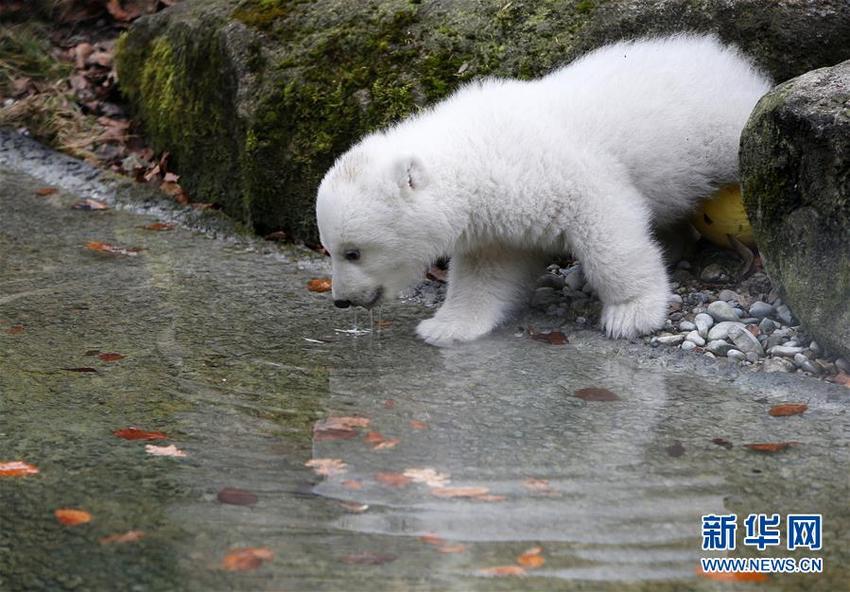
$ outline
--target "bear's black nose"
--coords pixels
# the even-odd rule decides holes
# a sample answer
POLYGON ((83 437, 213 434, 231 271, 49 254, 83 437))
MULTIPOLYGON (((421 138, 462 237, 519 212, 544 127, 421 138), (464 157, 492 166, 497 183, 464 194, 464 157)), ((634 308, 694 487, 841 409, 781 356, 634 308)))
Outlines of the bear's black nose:
POLYGON ((335 300, 334 303, 335 306, 342 309, 350 307, 351 303, 349 300, 335 300))

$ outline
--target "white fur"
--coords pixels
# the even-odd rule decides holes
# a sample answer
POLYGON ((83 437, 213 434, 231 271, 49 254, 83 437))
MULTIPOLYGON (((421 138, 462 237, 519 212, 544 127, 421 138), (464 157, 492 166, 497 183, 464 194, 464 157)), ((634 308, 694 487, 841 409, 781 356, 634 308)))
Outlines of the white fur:
POLYGON ((433 318, 422 322, 416 331, 427 342, 440 345, 474 339, 494 329, 522 299, 552 253, 571 252, 582 262, 585 274, 603 302, 602 324, 611 337, 630 337, 660 329, 665 320, 670 287, 659 249, 652 237, 652 226, 671 222, 689 214, 697 202, 722 184, 737 182, 738 137, 755 103, 770 87, 770 81, 734 48, 725 47, 712 36, 682 35, 622 42, 603 47, 536 81, 488 79, 466 85, 446 100, 386 130, 369 135, 338 160, 325 177, 318 191, 317 216, 322 242, 333 257, 333 298, 368 305, 382 294, 389 296, 420 278, 424 268, 439 256, 451 255, 447 301, 433 318), (356 247, 362 253, 359 262, 346 261, 343 252, 356 247))

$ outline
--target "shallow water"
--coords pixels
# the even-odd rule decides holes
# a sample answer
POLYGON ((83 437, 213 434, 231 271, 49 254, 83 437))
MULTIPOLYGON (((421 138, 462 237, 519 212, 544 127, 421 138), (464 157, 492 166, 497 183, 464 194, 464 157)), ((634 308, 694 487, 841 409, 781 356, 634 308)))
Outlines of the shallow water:
MULTIPOLYGON (((140 227, 154 220, 125 211, 87 212, 68 209, 76 195, 34 196, 44 182, 0 168, 0 460, 24 460, 40 467, 38 476, 0 479, 0 590, 699 590, 736 589, 695 575, 700 552, 700 515, 715 512, 823 512, 824 544, 824 575, 772 576, 759 590, 846 590, 850 514, 848 507, 848 391, 798 377, 750 377, 677 358, 669 360, 645 347, 604 340, 593 332, 570 333, 570 345, 556 346, 515 335, 515 326, 470 346, 439 351, 413 338, 415 322, 430 312, 409 303, 384 306, 382 331, 357 336, 336 331, 351 329, 351 314, 334 310, 327 295, 307 292, 306 280, 327 275, 326 263, 302 252, 272 249, 258 243, 216 240, 182 229, 154 233, 140 227), (430 467, 459 487, 486 487, 493 500, 437 497, 425 483, 388 486, 375 475, 430 467), (162 458, 145 453, 145 442, 119 440, 112 431, 130 426, 165 432, 186 458, 162 458), (353 439, 314 438, 313 422, 329 416, 359 416, 371 420, 353 439), (268 547, 275 555, 256 570, 234 573, 221 570, 222 558, 234 547, 268 547), (522 577, 486 578, 479 569, 513 564, 520 553, 539 544, 546 563, 522 577), (215 496, 224 486, 248 490, 258 497, 253 507, 221 504, 215 496), (94 516, 90 523, 69 528, 55 522, 54 508, 83 508, 94 516), (89 240, 144 248, 138 256, 111 256, 83 248, 89 240), (766 413, 772 404, 805 401, 811 408, 802 416, 775 419, 766 413), (312 459, 343 460, 346 472, 322 478, 303 465, 312 459), (768 456, 741 447, 744 442, 799 441, 799 445, 768 456), (617 401, 583 401, 574 392, 585 387, 604 387, 619 395, 617 401), (98 538, 130 530, 144 530, 144 540, 102 545, 98 538), (418 537, 434 534, 463 552, 443 553, 418 537), (399 443, 380 450, 363 440, 370 430, 399 443), (102 362, 93 351, 122 353, 118 361, 102 362), (351 554, 374 560, 378 565, 350 565, 351 554), (717 437, 732 443, 731 449, 711 443, 717 437)), ((786 557, 792 552, 742 550, 736 556, 786 557)))

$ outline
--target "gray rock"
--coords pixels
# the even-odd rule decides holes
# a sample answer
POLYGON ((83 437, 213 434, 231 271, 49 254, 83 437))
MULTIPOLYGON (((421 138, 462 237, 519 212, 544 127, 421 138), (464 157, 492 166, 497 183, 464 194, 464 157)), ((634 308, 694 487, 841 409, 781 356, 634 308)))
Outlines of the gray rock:
POLYGON ((532 296, 531 302, 531 306, 537 308, 545 308, 559 300, 559 296, 557 295, 552 287, 544 286, 545 287, 540 287, 535 290, 532 296))
POLYGON ((723 301, 716 301, 709 304, 707 312, 716 322, 731 321, 738 321, 739 317, 735 310, 735 308, 723 301))
POLYGON ((691 341, 686 341, 681 344, 681 349, 685 351, 690 351, 695 349, 698 347, 697 344, 691 341))
POLYGON ((538 278, 538 287, 549 287, 557 291, 562 290, 565 284, 565 279, 560 275, 551 273, 547 273, 538 278))
POLYGON ((669 302, 672 303, 676 303, 681 304, 683 303, 683 299, 679 294, 673 293, 669 296, 669 302))
POLYGON ((813 340, 810 344, 809 348, 813 353, 816 357, 821 355, 823 352, 822 348, 820 346, 817 342, 813 340))
POLYGON ((803 348, 799 347, 795 347, 780 345, 776 345, 768 349, 768 353, 772 356, 778 356, 783 357, 792 358, 803 351, 803 348))
POLYGON ((687 334, 685 338, 688 342, 691 342, 700 347, 704 346, 706 342, 704 338, 700 335, 698 331, 694 330, 687 334))
POLYGON ((694 321, 697 330, 702 337, 706 337, 710 328, 714 325, 714 319, 709 315, 705 313, 700 313, 695 316, 694 321))
POLYGON ((749 314, 754 317, 761 319, 763 319, 774 314, 775 308, 771 305, 762 301, 755 301, 749 308, 749 314))
POLYGON ((810 361, 803 353, 798 353, 793 356, 793 362, 798 368, 802 368, 805 363, 810 361))
POLYGON ((754 352, 748 352, 745 357, 747 361, 751 363, 755 363, 759 361, 759 355, 754 352))
POLYGON ((768 351, 774 347, 781 346, 787 338, 786 337, 775 332, 774 334, 769 336, 767 340, 763 344, 764 348, 768 351))
POLYGON ((728 289, 724 289, 719 292, 718 297, 719 300, 729 302, 739 302, 739 295, 735 292, 728 289))
POLYGON ((764 372, 772 373, 779 372, 790 373, 796 371, 796 366, 789 360, 782 358, 767 358, 764 363, 763 368, 764 372))
POLYGON ((710 283, 724 283, 729 279, 727 274, 723 267, 715 262, 704 267, 700 274, 700 279, 705 282, 710 283))
POLYGON ((564 274, 564 280, 565 286, 575 291, 580 291, 586 282, 581 266, 577 265, 566 270, 564 274))
POLYGON ((685 339, 684 335, 662 335, 657 337, 658 343, 665 345, 680 345, 685 339))
POLYGON ((843 372, 850 374, 850 363, 846 358, 840 357, 834 361, 836 368, 843 372))
POLYGON ((733 346, 727 342, 723 340, 715 340, 710 342, 706 345, 706 349, 710 352, 718 356, 725 356, 730 349, 733 349, 733 346))
POLYGON ((679 324, 679 330, 684 332, 688 332, 692 331, 696 329, 696 325, 692 322, 686 320, 682 320, 679 324))
POLYGON ((745 353, 753 352, 760 356, 764 356, 764 351, 763 347, 756 337, 748 330, 744 327, 736 327, 730 327, 728 334, 730 339, 739 350, 745 353))
POLYGON ((734 349, 729 349, 726 354, 727 358, 735 360, 740 362, 746 360, 746 354, 740 350, 734 349))
POLYGON ((758 102, 741 137, 740 164, 745 207, 769 275, 781 291, 784 304, 776 306, 776 314, 784 324, 796 325, 796 315, 822 346, 841 355, 850 356, 850 292, 847 279, 850 275, 850 183, 850 63, 850 59, 831 67, 814 70, 779 85, 758 102))
POLYGON ((806 372, 816 375, 819 375, 821 372, 820 368, 815 364, 809 360, 807 360, 801 365, 801 369, 806 372))
POLYGON ((771 319, 765 318, 758 324, 761 333, 765 335, 769 335, 774 332, 777 328, 777 324, 773 321, 771 319))
POLYGON ((718 323, 711 328, 708 333, 707 338, 710 341, 722 339, 726 339, 733 328, 739 328, 745 330, 745 325, 736 321, 724 321, 719 323, 718 323))

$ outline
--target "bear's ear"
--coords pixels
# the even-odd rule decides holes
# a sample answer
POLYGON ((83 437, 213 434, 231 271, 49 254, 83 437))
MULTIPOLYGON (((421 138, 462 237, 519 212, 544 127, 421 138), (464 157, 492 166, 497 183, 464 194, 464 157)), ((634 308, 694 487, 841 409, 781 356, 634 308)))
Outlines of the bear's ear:
POLYGON ((394 175, 397 183, 403 192, 414 192, 422 189, 427 186, 429 181, 427 173, 423 165, 419 159, 413 156, 409 156, 398 159, 395 163, 393 169, 394 175))

